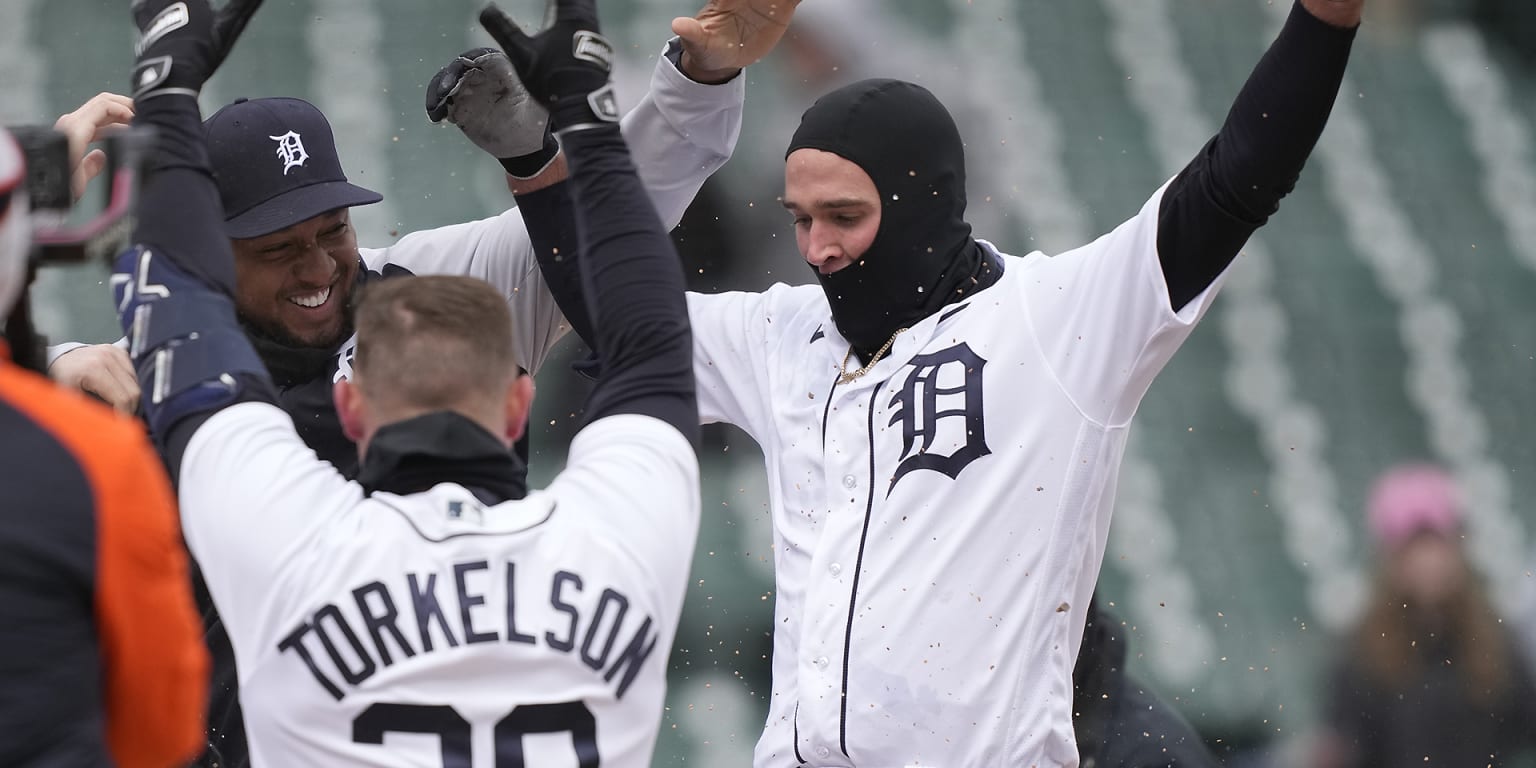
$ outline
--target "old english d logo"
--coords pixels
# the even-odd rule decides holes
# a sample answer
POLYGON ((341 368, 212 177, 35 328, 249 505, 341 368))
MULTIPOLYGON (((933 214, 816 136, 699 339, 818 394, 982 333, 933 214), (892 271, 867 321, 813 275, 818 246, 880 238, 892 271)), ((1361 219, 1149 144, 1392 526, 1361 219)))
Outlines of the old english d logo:
POLYGON ((902 457, 892 476, 888 493, 905 473, 921 469, 937 470, 953 479, 971 462, 991 453, 985 442, 983 408, 983 371, 986 361, 975 354, 965 342, 935 353, 917 356, 911 361, 912 371, 887 405, 895 409, 889 425, 901 422, 904 442, 902 457), (946 439, 939 443, 941 449, 948 445, 959 445, 949 454, 930 452, 942 433, 946 439))
POLYGON ((294 167, 302 167, 309 158, 301 139, 300 135, 291 130, 279 136, 268 136, 278 144, 275 154, 283 163, 283 173, 286 177, 289 170, 294 167))

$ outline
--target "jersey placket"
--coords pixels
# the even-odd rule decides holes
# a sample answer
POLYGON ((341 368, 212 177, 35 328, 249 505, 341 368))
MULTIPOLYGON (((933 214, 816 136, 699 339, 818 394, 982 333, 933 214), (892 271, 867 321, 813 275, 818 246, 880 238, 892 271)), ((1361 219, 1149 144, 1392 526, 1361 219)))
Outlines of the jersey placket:
POLYGON ((931 318, 899 338, 886 359, 879 362, 866 376, 834 387, 825 417, 821 477, 827 514, 807 573, 798 669, 798 724, 800 754, 821 764, 850 756, 854 735, 848 732, 848 685, 857 671, 849 667, 849 641, 856 631, 860 584, 880 575, 861 572, 870 523, 881 512, 880 449, 876 441, 885 426, 879 402, 892 380, 923 347, 937 322, 931 318))

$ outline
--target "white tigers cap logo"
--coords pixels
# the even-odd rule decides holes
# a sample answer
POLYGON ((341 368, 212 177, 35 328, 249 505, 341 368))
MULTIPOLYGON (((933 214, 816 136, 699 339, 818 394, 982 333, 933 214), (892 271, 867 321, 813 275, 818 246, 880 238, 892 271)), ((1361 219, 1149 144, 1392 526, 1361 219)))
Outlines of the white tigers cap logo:
POLYGON ((279 143, 275 153, 284 163, 283 172, 285 176, 292 167, 298 166, 302 167, 309 157, 302 142, 300 135, 292 131, 277 136, 268 136, 279 143))

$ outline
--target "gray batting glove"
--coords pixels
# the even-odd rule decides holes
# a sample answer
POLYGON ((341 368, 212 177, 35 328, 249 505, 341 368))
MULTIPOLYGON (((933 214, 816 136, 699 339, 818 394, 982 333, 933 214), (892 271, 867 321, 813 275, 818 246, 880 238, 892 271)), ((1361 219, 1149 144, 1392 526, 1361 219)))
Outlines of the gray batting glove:
POLYGON ((548 166, 558 152, 559 145, 550 131, 547 110, 530 96, 505 54, 493 48, 477 48, 461 54, 436 74, 427 86, 425 111, 433 122, 447 121, 457 126, 474 144, 498 159, 512 176, 530 179, 548 166))

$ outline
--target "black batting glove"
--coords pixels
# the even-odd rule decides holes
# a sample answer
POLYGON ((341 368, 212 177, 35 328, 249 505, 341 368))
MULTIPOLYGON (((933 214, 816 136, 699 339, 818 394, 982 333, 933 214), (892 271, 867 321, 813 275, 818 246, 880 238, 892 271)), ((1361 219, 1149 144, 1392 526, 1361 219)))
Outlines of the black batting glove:
POLYGON ((554 23, 535 36, 529 37, 492 2, 480 13, 480 22, 506 53, 529 92, 549 110, 555 134, 613 125, 619 121, 617 102, 609 77, 613 56, 613 46, 600 34, 595 0, 553 0, 554 23))
POLYGON ((426 109, 429 119, 435 123, 446 121, 455 125, 477 146, 498 159, 510 175, 521 179, 532 178, 549 165, 558 153, 559 146, 549 127, 548 110, 530 95, 518 77, 506 55, 497 49, 485 47, 464 52, 435 74, 426 89, 426 109))
POLYGON ((132 73, 131 96, 136 102, 172 93, 197 97, 201 88, 221 64, 251 16, 261 4, 262 0, 230 0, 216 12, 206 0, 134 0, 131 9, 138 32, 135 45, 136 62, 132 73))

